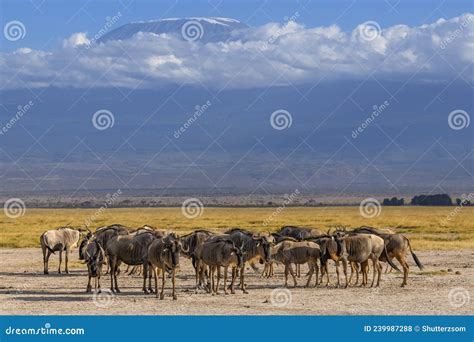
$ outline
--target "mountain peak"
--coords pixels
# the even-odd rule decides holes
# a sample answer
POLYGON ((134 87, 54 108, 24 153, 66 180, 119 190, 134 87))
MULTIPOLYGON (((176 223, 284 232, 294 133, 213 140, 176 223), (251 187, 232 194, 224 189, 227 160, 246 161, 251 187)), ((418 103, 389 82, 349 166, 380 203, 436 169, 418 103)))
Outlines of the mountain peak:
POLYGON ((249 26, 233 18, 211 17, 188 17, 186 18, 168 18, 153 20, 133 22, 126 24, 115 29, 104 35, 98 42, 106 42, 110 40, 125 40, 131 38, 139 32, 148 32, 156 34, 174 34, 179 36, 185 40, 198 40, 204 43, 211 42, 227 41, 232 39, 231 31, 249 28, 249 26))

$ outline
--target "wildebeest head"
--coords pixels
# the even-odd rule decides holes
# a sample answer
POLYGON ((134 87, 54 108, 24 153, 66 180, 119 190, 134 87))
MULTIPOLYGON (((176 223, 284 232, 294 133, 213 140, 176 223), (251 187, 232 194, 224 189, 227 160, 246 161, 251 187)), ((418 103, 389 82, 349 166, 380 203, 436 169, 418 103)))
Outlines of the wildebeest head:
POLYGON ((257 248, 263 250, 263 257, 265 262, 269 262, 271 259, 271 245, 270 243, 265 236, 253 236, 253 240, 257 242, 257 248))
POLYGON ((89 231, 87 235, 85 236, 81 242, 79 249, 79 260, 84 260, 84 249, 88 242, 92 236, 92 233, 89 231))
POLYGON ((91 277, 97 277, 99 267, 102 262, 104 257, 102 249, 96 239, 91 242, 90 241, 85 248, 84 254, 84 258, 87 264, 88 270, 91 277))
POLYGON ((337 250, 337 255, 340 255, 343 250, 343 248, 344 238, 347 234, 345 230, 340 230, 338 229, 333 235, 334 241, 336 242, 337 250))
POLYGON ((182 248, 181 242, 177 238, 173 237, 169 239, 165 239, 163 253, 168 255, 170 259, 171 263, 172 268, 179 266, 179 260, 180 252, 182 248))
POLYGON ((242 268, 244 265, 244 255, 245 253, 243 251, 244 243, 242 243, 241 246, 238 247, 234 245, 234 253, 236 254, 237 262, 237 266, 238 268, 242 268))

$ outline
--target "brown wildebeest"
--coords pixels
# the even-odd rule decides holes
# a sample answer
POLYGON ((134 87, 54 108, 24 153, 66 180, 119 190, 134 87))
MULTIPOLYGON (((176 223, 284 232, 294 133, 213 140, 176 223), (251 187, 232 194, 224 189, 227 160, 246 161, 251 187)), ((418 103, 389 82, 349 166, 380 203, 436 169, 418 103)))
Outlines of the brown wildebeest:
POLYGON ((236 246, 243 246, 242 250, 244 254, 244 265, 240 269, 240 284, 241 290, 245 293, 249 293, 246 289, 244 273, 245 269, 245 262, 250 264, 253 262, 258 261, 262 264, 271 260, 270 248, 270 244, 266 237, 238 228, 234 228, 226 232, 229 236, 236 246))
POLYGON ((107 242, 106 251, 109 260, 111 281, 111 290, 119 293, 120 291, 117 282, 117 270, 122 262, 128 265, 144 265, 143 276, 143 291, 147 294, 149 289, 146 288, 146 280, 148 268, 147 265, 147 254, 150 243, 157 238, 155 234, 150 232, 145 232, 134 236, 128 235, 118 235, 112 238, 107 242))
MULTIPOLYGON (((378 274, 376 286, 379 286, 380 282, 382 268, 379 262, 380 255, 383 253, 387 254, 387 249, 386 251, 384 240, 378 236, 371 234, 349 234, 344 231, 339 230, 333 235, 336 246, 335 251, 330 244, 326 245, 328 249, 329 254, 333 260, 337 259, 342 260, 345 278, 346 282, 344 287, 348 287, 347 268, 347 261, 351 262, 361 264, 363 281, 361 285, 366 286, 368 282, 368 264, 369 260, 372 260, 373 272, 373 277, 371 287, 374 285, 376 275, 378 274)), ((389 260, 390 265, 396 269, 399 269, 389 260)))
POLYGON ((56 253, 54 252, 59 251, 59 260, 58 273, 61 273, 62 253, 65 250, 65 272, 69 274, 68 267, 68 257, 71 249, 77 246, 81 235, 84 230, 82 229, 77 229, 69 227, 61 227, 57 229, 47 231, 41 234, 40 239, 41 246, 43 254, 44 274, 48 274, 48 264, 50 255, 56 253))
POLYGON ((179 257, 181 249, 181 244, 176 235, 173 233, 161 238, 156 239, 148 246, 148 263, 151 268, 150 273, 150 279, 152 271, 154 274, 156 299, 158 297, 158 276, 162 273, 162 285, 159 299, 164 300, 164 292, 166 273, 167 271, 171 270, 172 280, 172 294, 173 300, 177 299, 175 288, 175 278, 176 270, 179 266, 179 257))
POLYGON ((86 292, 92 292, 91 279, 94 278, 95 282, 94 289, 101 293, 100 277, 101 279, 102 269, 103 263, 106 261, 105 252, 98 242, 95 238, 90 238, 82 248, 83 259, 87 265, 88 271, 88 283, 86 288, 86 292))
POLYGON ((311 279, 316 270, 316 278, 315 287, 318 283, 319 272, 318 261, 320 260, 321 254, 320 248, 317 243, 309 241, 301 241, 283 240, 274 247, 274 252, 273 257, 276 261, 284 264, 285 268, 285 287, 288 287, 288 273, 292 275, 295 288, 297 285, 296 277, 292 268, 292 264, 303 264, 308 263, 309 269, 308 279, 305 287, 309 287, 311 279))
POLYGON ((378 236, 382 238, 385 242, 387 252, 387 256, 382 254, 379 261, 387 262, 391 259, 396 258, 402 267, 404 276, 402 281, 401 288, 408 284, 407 283, 408 275, 409 271, 409 267, 406 256, 410 252, 416 264, 421 271, 424 267, 416 255, 412 250, 410 242, 408 238, 401 234, 387 233, 379 229, 374 228, 370 227, 361 227, 353 230, 353 232, 360 234, 373 234, 378 236))
MULTIPOLYGON (((165 236, 166 235, 166 231, 162 230, 158 230, 154 227, 149 225, 145 225, 141 227, 134 230, 130 231, 129 235, 134 236, 135 236, 139 234, 146 233, 148 232, 154 234, 156 238, 161 238, 165 236)), ((129 270, 130 266, 131 265, 127 265, 127 267, 125 271, 128 275, 141 275, 142 271, 142 265, 136 265, 132 266, 131 270, 129 270)))
POLYGON ((227 294, 227 275, 229 266, 232 266, 232 278, 230 286, 231 293, 235 294, 234 285, 236 274, 236 268, 241 268, 244 264, 242 246, 236 247, 232 240, 225 238, 218 238, 207 241, 197 247, 193 254, 193 262, 196 266, 197 271, 196 276, 196 294, 200 284, 204 282, 204 279, 206 266, 208 266, 210 270, 210 277, 209 292, 212 294, 218 294, 220 277, 220 268, 224 267, 224 293, 227 294), (217 283, 214 282, 214 274, 217 269, 217 283))

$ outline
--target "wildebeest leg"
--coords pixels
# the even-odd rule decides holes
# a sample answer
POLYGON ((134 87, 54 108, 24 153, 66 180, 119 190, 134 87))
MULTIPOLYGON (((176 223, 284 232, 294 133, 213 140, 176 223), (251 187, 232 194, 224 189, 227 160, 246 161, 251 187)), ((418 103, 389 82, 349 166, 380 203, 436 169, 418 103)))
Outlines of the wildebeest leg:
POLYGON ((373 287, 375 282, 375 278, 377 273, 378 267, 378 259, 375 257, 372 258, 373 274, 373 279, 371 285, 371 287, 373 287))
POLYGON ((289 269, 290 273, 292 276, 294 283, 293 287, 296 287, 297 286, 297 282, 295 274, 295 272, 294 272, 291 264, 289 264, 289 269))
POLYGON ((223 286, 224 284, 224 294, 226 295, 228 294, 227 289, 227 280, 228 266, 225 266, 224 269, 224 275, 223 279, 224 283, 223 286))
MULTIPOLYGON (((160 271, 161 270, 157 267, 155 267, 154 270, 155 289, 155 295, 157 299, 159 295, 158 286, 158 278, 160 271)), ((197 289, 196 290, 197 292, 197 289)))
POLYGON ((175 290, 175 278, 176 270, 177 269, 173 268, 172 273, 172 296, 173 300, 177 300, 177 296, 175 290))
POLYGON ((335 261, 336 272, 337 276, 337 286, 335 287, 340 287, 340 283, 339 270, 339 261, 335 261))
POLYGON ((313 265, 309 263, 308 264, 309 266, 308 279, 305 287, 309 287, 310 286, 310 282, 312 278, 314 271, 314 265, 313 265))
POLYGON ((405 259, 405 256, 403 255, 396 255, 396 259, 398 260, 401 265, 403 269, 403 281, 401 285, 401 287, 403 287, 408 284, 407 283, 408 276, 409 270, 409 266, 405 259))
POLYGON ((316 273, 316 277, 315 286, 316 288, 319 282, 319 267, 317 261, 315 265, 316 273))
POLYGON ((219 285, 221 274, 221 269, 219 265, 217 268, 217 280, 215 292, 217 294, 219 294, 219 285))
POLYGON ((241 268, 240 273, 241 291, 242 289, 243 293, 248 294, 248 290, 247 292, 244 281, 244 277, 245 263, 244 266, 241 268))
POLYGON ((99 266, 98 270, 97 279, 97 292, 100 293, 101 293, 101 288, 100 281, 102 270, 102 266, 99 266))
POLYGON ((214 294, 214 282, 215 282, 214 278, 215 268, 214 266, 210 266, 210 271, 211 283, 210 292, 213 296, 214 294))
POLYGON ((60 275, 61 271, 62 255, 62 250, 60 250, 59 253, 59 261, 58 272, 60 275))
POLYGON ((152 276, 154 271, 150 264, 149 266, 148 264, 147 268, 149 284, 148 289, 149 293, 153 293, 152 282, 152 276))
POLYGON ((285 287, 288 287, 288 277, 289 271, 288 266, 289 265, 285 264, 285 271, 284 269, 285 277, 285 287))
POLYGON ((65 273, 67 274, 69 273, 68 266, 68 259, 69 249, 66 249, 65 252, 65 273))
POLYGON ((164 268, 162 271, 161 269, 162 273, 162 286, 160 296, 160 300, 163 300, 164 298, 164 290, 166 278, 166 272, 164 268))
POLYGON ((114 264, 115 266, 114 262, 110 256, 109 259, 109 270, 111 285, 110 284, 110 289, 113 293, 114 289, 114 264))
POLYGON ((118 273, 118 269, 120 265, 120 261, 119 260, 115 260, 114 268, 111 270, 113 273, 114 280, 115 292, 120 293, 120 291, 118 287, 117 277, 118 273))
POLYGON ((378 271, 378 277, 376 286, 377 288, 380 284, 382 269, 383 268, 381 264, 381 262, 377 261, 378 271))
MULTIPOLYGON (((148 267, 144 267, 146 268, 144 272, 143 273, 143 282, 142 291, 146 294, 148 294, 148 291, 146 286, 146 282, 148 274, 147 271, 148 273, 148 267)), ((146 262, 145 263, 146 265, 146 262)))
POLYGON ((92 292, 91 281, 91 277, 92 276, 88 275, 88 283, 86 289, 86 291, 87 293, 92 292))
POLYGON ((366 286, 368 281, 368 262, 367 260, 362 263, 361 263, 362 281, 361 285, 359 286, 366 286))
POLYGON ((342 258, 343 270, 345 278, 345 288, 347 288, 349 284, 348 280, 347 271, 347 260, 344 258, 342 258))
POLYGON ((231 291, 231 294, 235 294, 234 286, 236 275, 236 267, 232 267, 232 278, 230 287, 231 291))
POLYGON ((301 269, 300 265, 301 266, 300 264, 296 264, 296 276, 299 278, 301 275, 301 269))
POLYGON ((44 274, 49 274, 48 267, 49 258, 51 254, 51 253, 45 246, 43 249, 43 254, 44 270, 44 274))
POLYGON ((329 276, 328 265, 328 261, 326 261, 324 265, 324 269, 326 274, 327 279, 326 286, 327 288, 329 285, 329 281, 330 283, 329 276))

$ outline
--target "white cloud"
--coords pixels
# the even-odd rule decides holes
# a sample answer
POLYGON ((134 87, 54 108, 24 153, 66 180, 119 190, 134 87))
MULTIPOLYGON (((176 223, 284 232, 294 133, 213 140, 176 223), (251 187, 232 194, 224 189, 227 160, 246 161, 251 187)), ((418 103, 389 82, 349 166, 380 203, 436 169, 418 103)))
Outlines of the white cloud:
MULTIPOLYGON (((357 27, 351 32, 344 32, 337 26, 308 28, 293 22, 283 25, 273 23, 236 32, 232 41, 213 43, 188 42, 173 34, 139 33, 129 39, 90 45, 90 41, 85 33, 76 33, 64 41, 61 46, 51 51, 41 51, 24 48, 11 52, 0 54, 0 76, 5 89, 10 88, 58 86, 88 87, 92 86, 151 87, 168 83, 206 84, 210 87, 242 88, 268 85, 289 83, 298 84, 312 82, 321 78, 353 78, 366 77, 373 72, 376 77, 408 77, 421 70, 424 79, 441 80, 450 80, 474 61, 474 22, 472 13, 450 19, 440 19, 433 23, 415 27, 400 25, 384 28, 369 39, 364 36, 365 24, 357 27)), ((472 74, 468 68, 463 77, 472 80, 472 74)))

